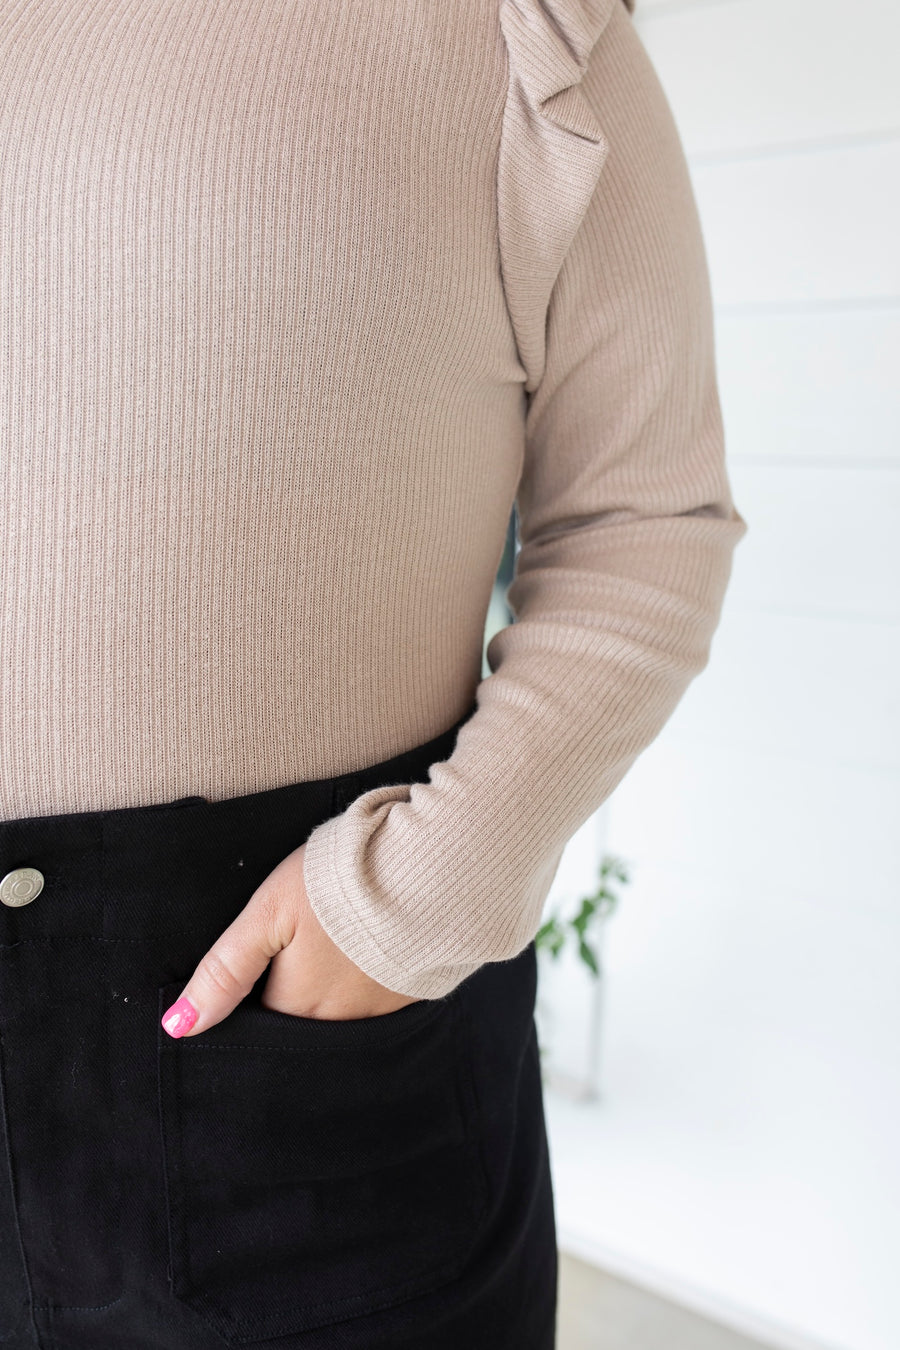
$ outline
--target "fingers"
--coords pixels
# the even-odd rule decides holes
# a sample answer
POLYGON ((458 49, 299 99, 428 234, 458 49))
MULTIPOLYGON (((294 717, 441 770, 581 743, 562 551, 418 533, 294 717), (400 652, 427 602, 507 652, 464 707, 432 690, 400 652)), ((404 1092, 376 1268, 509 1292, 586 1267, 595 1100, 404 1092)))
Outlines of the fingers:
POLYGON ((310 907, 303 880, 304 844, 287 856, 263 882, 240 913, 201 960, 181 994, 161 1018, 163 1028, 173 1039, 198 1034, 225 1019, 247 995, 271 961, 272 967, 264 992, 263 1006, 294 1015, 339 1020, 388 1014, 418 1000, 382 986, 362 971, 327 935, 310 907))
POLYGON ((270 892, 257 891, 244 909, 202 958, 179 998, 164 1014, 161 1025, 172 1038, 197 1034, 223 1020, 248 994, 275 954, 281 950, 289 936, 279 930, 285 926, 273 921, 273 899, 270 892))

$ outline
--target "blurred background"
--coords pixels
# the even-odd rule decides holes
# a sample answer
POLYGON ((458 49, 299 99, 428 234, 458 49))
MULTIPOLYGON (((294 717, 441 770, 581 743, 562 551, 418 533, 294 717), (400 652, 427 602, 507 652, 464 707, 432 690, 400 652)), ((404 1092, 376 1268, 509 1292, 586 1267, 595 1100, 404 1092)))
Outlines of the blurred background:
MULTIPOLYGON (((702 220, 715 302, 719 378, 734 499, 751 528, 739 551, 710 661, 662 733, 566 851, 547 908, 571 919, 582 897, 598 893, 598 863, 610 855, 628 866, 613 913, 591 927, 599 980, 571 941, 557 958, 542 949, 539 998, 561 1259, 559 1350, 900 1350, 900 545, 900 7, 885 0, 638 0, 633 20, 666 91, 682 136, 702 220)), ((510 620, 504 601, 515 554, 514 517, 485 638, 510 620)))

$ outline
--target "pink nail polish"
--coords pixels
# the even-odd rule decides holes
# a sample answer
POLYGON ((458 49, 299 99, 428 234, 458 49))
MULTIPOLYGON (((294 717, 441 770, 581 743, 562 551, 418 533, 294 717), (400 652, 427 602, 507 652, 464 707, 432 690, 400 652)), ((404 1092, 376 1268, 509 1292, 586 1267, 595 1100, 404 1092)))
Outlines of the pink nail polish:
POLYGON ((185 997, 180 997, 166 1012, 162 1020, 162 1025, 165 1031, 173 1038, 179 1038, 191 1030, 197 1020, 198 1012, 185 997))

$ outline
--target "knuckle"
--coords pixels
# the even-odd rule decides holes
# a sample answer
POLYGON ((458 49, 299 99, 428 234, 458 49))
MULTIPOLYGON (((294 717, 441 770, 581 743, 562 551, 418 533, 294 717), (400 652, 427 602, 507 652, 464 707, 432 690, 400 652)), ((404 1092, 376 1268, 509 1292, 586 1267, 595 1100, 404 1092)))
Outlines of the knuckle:
POLYGON ((268 946, 275 952, 289 943, 294 931, 295 921, 283 890, 273 886, 259 895, 257 917, 260 929, 268 946))
POLYGON ((223 995, 230 1000, 239 999, 243 994, 243 987, 238 978, 218 952, 213 949, 201 960, 196 973, 197 978, 216 994, 223 995))
POLYGON ((280 923, 281 903, 280 894, 271 887, 259 896, 258 920, 263 933, 269 937, 277 935, 280 923))

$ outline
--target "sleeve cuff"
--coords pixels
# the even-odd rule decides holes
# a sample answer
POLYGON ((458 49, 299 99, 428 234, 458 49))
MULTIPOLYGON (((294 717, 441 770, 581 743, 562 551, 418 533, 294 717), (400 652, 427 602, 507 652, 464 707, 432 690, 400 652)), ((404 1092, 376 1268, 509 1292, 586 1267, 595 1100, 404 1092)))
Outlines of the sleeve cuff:
MULTIPOLYGON (((445 996, 483 963, 440 964, 412 975, 393 959, 362 920, 354 900, 353 884, 342 879, 347 876, 358 875, 359 859, 370 836, 371 820, 355 829, 352 803, 347 811, 324 822, 313 830, 307 840, 304 858, 304 881, 310 906, 326 934, 363 972, 392 991, 417 999, 437 999, 445 996)), ((368 802, 380 795, 385 801, 383 811, 386 815, 393 801, 406 799, 407 789, 379 788, 366 794, 368 802)), ((420 957, 426 959, 424 940, 420 957)))

